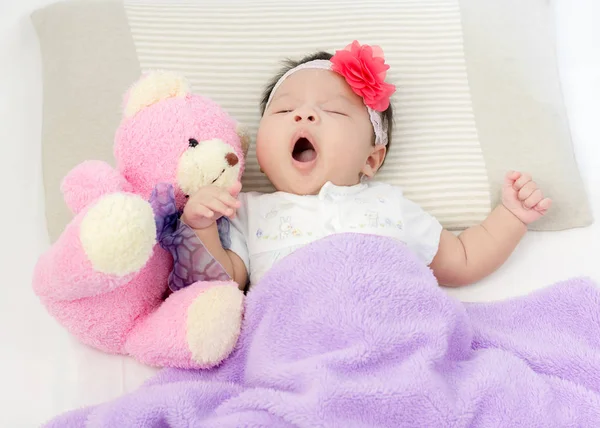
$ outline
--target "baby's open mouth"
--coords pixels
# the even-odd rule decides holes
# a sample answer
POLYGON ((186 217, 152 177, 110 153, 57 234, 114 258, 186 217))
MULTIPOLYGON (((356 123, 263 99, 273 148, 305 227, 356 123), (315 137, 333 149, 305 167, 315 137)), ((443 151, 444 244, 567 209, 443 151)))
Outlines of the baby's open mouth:
POLYGON ((296 142, 293 149, 292 156, 296 161, 301 162, 311 162, 316 158, 317 154, 315 149, 313 145, 307 138, 301 137, 296 142))

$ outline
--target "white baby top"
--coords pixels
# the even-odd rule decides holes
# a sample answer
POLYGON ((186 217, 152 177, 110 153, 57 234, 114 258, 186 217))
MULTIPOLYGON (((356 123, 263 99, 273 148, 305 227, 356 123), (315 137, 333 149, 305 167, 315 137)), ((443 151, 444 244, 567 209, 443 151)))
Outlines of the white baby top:
POLYGON ((318 195, 303 196, 280 192, 268 194, 254 193, 243 193, 239 195, 241 205, 230 225, 231 248, 244 262, 248 271, 251 284, 255 284, 277 261, 299 248, 316 240, 335 233, 360 233, 387 236, 405 243, 428 266, 437 252, 442 227, 438 221, 415 204, 404 197, 400 189, 384 183, 369 182, 347 187, 340 187, 328 182, 322 188, 318 195))

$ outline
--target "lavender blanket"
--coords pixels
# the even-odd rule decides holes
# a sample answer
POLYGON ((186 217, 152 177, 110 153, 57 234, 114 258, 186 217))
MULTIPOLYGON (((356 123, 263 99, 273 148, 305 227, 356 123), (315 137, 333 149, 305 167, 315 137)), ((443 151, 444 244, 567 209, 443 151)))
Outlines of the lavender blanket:
POLYGON ((404 246, 386 238, 357 235, 335 235, 307 246, 281 261, 248 295, 244 329, 238 347, 227 361, 212 371, 165 370, 140 389, 113 402, 68 413, 50 422, 49 427, 478 427, 600 427, 600 294, 596 286, 584 280, 570 280, 524 298, 489 304, 463 304, 447 296, 430 273, 404 246))

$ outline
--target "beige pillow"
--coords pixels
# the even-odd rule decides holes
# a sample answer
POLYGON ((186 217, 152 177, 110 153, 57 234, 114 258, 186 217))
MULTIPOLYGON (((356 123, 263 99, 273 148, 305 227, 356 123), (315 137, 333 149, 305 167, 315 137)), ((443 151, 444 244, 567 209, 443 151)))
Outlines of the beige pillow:
MULTIPOLYGON (((119 123, 121 95, 143 70, 159 68, 178 71, 188 76, 195 90, 216 100, 255 133, 259 118, 258 102, 265 83, 279 68, 285 57, 298 58, 317 50, 335 51, 354 40, 382 46, 391 67, 388 77, 399 88, 393 100, 396 111, 394 137, 387 163, 378 178, 402 187, 406 195, 437 217, 446 228, 459 229, 478 223, 498 203, 503 176, 510 168, 530 171, 556 203, 553 210, 533 228, 540 230, 556 230, 589 225, 593 221, 574 156, 557 71, 552 9, 545 0, 516 1, 476 0, 369 1, 239 1, 147 2, 61 2, 34 13, 32 17, 40 39, 44 65, 44 115, 43 158, 48 227, 52 239, 56 238, 70 218, 59 191, 60 179, 77 163, 90 158, 112 161, 111 149, 113 134, 119 123)), ((266 178, 260 173, 251 148, 244 190, 271 191, 266 178)))

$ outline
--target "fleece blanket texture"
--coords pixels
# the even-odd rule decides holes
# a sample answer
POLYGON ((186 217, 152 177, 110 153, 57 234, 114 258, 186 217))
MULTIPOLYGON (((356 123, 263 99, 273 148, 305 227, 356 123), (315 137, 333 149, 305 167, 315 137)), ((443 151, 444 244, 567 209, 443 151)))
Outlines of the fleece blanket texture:
POLYGON ((600 427, 600 293, 596 286, 586 279, 572 279, 528 296, 497 303, 463 304, 448 296, 437 284, 431 272, 402 244, 387 238, 355 234, 333 235, 301 249, 279 262, 248 294, 243 331, 235 352, 219 367, 206 371, 164 370, 138 390, 111 402, 67 413, 49 422, 48 427, 457 427, 600 427))

